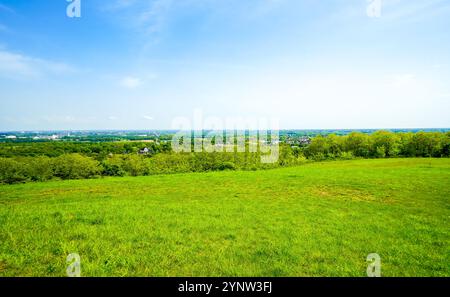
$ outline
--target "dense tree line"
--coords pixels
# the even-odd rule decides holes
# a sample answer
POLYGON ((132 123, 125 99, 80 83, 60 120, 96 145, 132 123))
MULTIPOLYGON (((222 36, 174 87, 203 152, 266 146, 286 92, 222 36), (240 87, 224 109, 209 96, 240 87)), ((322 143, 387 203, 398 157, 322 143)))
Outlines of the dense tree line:
POLYGON ((450 149, 450 132, 445 133, 435 132, 396 133, 381 130, 369 135, 358 132, 353 132, 345 136, 337 136, 333 134, 324 137, 320 136, 313 138, 311 144, 303 150, 304 154, 308 159, 318 160, 340 158, 351 158, 355 157, 368 158, 403 157, 448 157, 450 149))
POLYGON ((78 179, 93 178, 103 176, 141 176, 158 174, 234 170, 253 170, 264 169, 301 164, 306 160, 303 156, 295 155, 289 146, 282 145, 278 162, 273 164, 267 164, 261 163, 261 153, 205 153, 161 153, 153 155, 125 154, 110 154, 104 159, 100 161, 93 158, 76 153, 61 155, 57 157, 40 156, 32 157, 16 157, 8 158, 0 157, 0 183, 6 183, 10 184, 31 181, 44 181, 54 179, 78 179))
POLYGON ((125 141, 117 142, 62 142, 54 141, 52 142, 38 142, 16 143, 0 143, 0 157, 28 157, 41 156, 56 157, 65 154, 69 154, 76 153, 91 157, 99 161, 106 159, 111 154, 136 154, 141 148, 146 147, 149 149, 149 155, 168 152, 171 152, 170 143, 142 142, 125 141))
POLYGON ((65 154, 54 158, 51 158, 46 156, 30 157, 6 158, 0 158, 0 182, 9 184, 30 181, 44 181, 56 178, 59 179, 78 179, 95 177, 101 175, 102 170, 99 162, 89 157, 78 154, 65 154))
POLYGON ((44 181, 54 179, 76 179, 93 178, 103 176, 137 176, 170 173, 199 172, 225 170, 255 170, 297 165, 310 161, 340 159, 365 158, 418 157, 449 157, 450 147, 450 132, 445 133, 435 132, 401 133, 394 133, 387 131, 378 131, 370 135, 358 132, 353 132, 348 135, 342 136, 331 134, 327 136, 316 136, 308 146, 302 147, 296 147, 281 143, 278 161, 272 164, 261 163, 261 153, 173 153, 168 144, 126 142, 110 143, 57 143, 5 144, 0 147, 0 183, 10 184, 31 181, 44 181), (143 156, 137 153, 143 147, 149 148, 149 152, 143 156))

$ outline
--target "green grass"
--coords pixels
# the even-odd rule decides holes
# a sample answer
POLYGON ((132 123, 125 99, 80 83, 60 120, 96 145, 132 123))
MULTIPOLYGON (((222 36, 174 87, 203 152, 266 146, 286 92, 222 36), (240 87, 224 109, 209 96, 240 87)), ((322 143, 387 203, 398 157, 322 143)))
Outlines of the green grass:
POLYGON ((366 276, 366 258, 369 253, 377 253, 381 256, 383 276, 450 276, 449 224, 450 212, 450 159, 387 159, 381 160, 363 160, 314 163, 299 167, 251 172, 224 172, 98 179, 94 180, 58 181, 7 186, 0 186, 0 276, 65 276, 66 256, 75 252, 81 255, 82 276, 366 276))

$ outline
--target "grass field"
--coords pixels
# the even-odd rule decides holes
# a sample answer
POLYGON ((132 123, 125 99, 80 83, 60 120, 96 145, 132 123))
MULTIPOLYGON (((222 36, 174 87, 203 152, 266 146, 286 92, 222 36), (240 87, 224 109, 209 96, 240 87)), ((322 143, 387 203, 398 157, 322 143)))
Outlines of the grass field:
POLYGON ((0 276, 65 276, 66 256, 70 253, 78 253, 81 257, 82 276, 366 276, 366 258, 369 253, 378 253, 381 257, 381 272, 383 276, 450 276, 450 159, 380 159, 313 163, 299 167, 250 172, 220 172, 139 177, 109 178, 93 180, 59 181, 6 186, 0 186, 0 276))

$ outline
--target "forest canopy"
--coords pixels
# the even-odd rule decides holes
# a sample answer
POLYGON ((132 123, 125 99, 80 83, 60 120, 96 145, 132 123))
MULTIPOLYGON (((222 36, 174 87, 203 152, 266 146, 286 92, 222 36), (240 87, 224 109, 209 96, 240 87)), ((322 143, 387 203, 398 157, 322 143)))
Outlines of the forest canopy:
POLYGON ((105 176, 137 176, 159 174, 229 170, 254 170, 299 165, 306 162, 342 159, 367 158, 424 157, 450 157, 450 132, 419 132, 397 133, 381 130, 370 134, 355 132, 345 135, 330 134, 325 136, 319 135, 312 138, 308 145, 291 145, 285 142, 280 142, 280 154, 277 162, 272 164, 264 164, 260 162, 261 153, 255 152, 174 153, 171 149, 170 142, 103 142, 99 143, 89 142, 52 142, 0 143, 0 183, 8 184, 35 181, 44 181, 54 179, 81 179, 105 176))

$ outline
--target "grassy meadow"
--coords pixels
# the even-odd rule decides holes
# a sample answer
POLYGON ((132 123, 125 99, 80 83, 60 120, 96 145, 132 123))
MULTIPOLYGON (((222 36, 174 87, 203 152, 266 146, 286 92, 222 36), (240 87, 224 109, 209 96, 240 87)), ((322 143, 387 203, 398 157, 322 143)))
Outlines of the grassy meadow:
POLYGON ((57 181, 0 186, 0 276, 65 276, 66 258, 69 253, 78 253, 81 257, 81 276, 366 276, 366 258, 369 253, 378 253, 381 257, 381 272, 383 276, 450 276, 450 159, 375 159, 310 163, 302 166, 260 171, 234 171, 131 177, 57 181))

